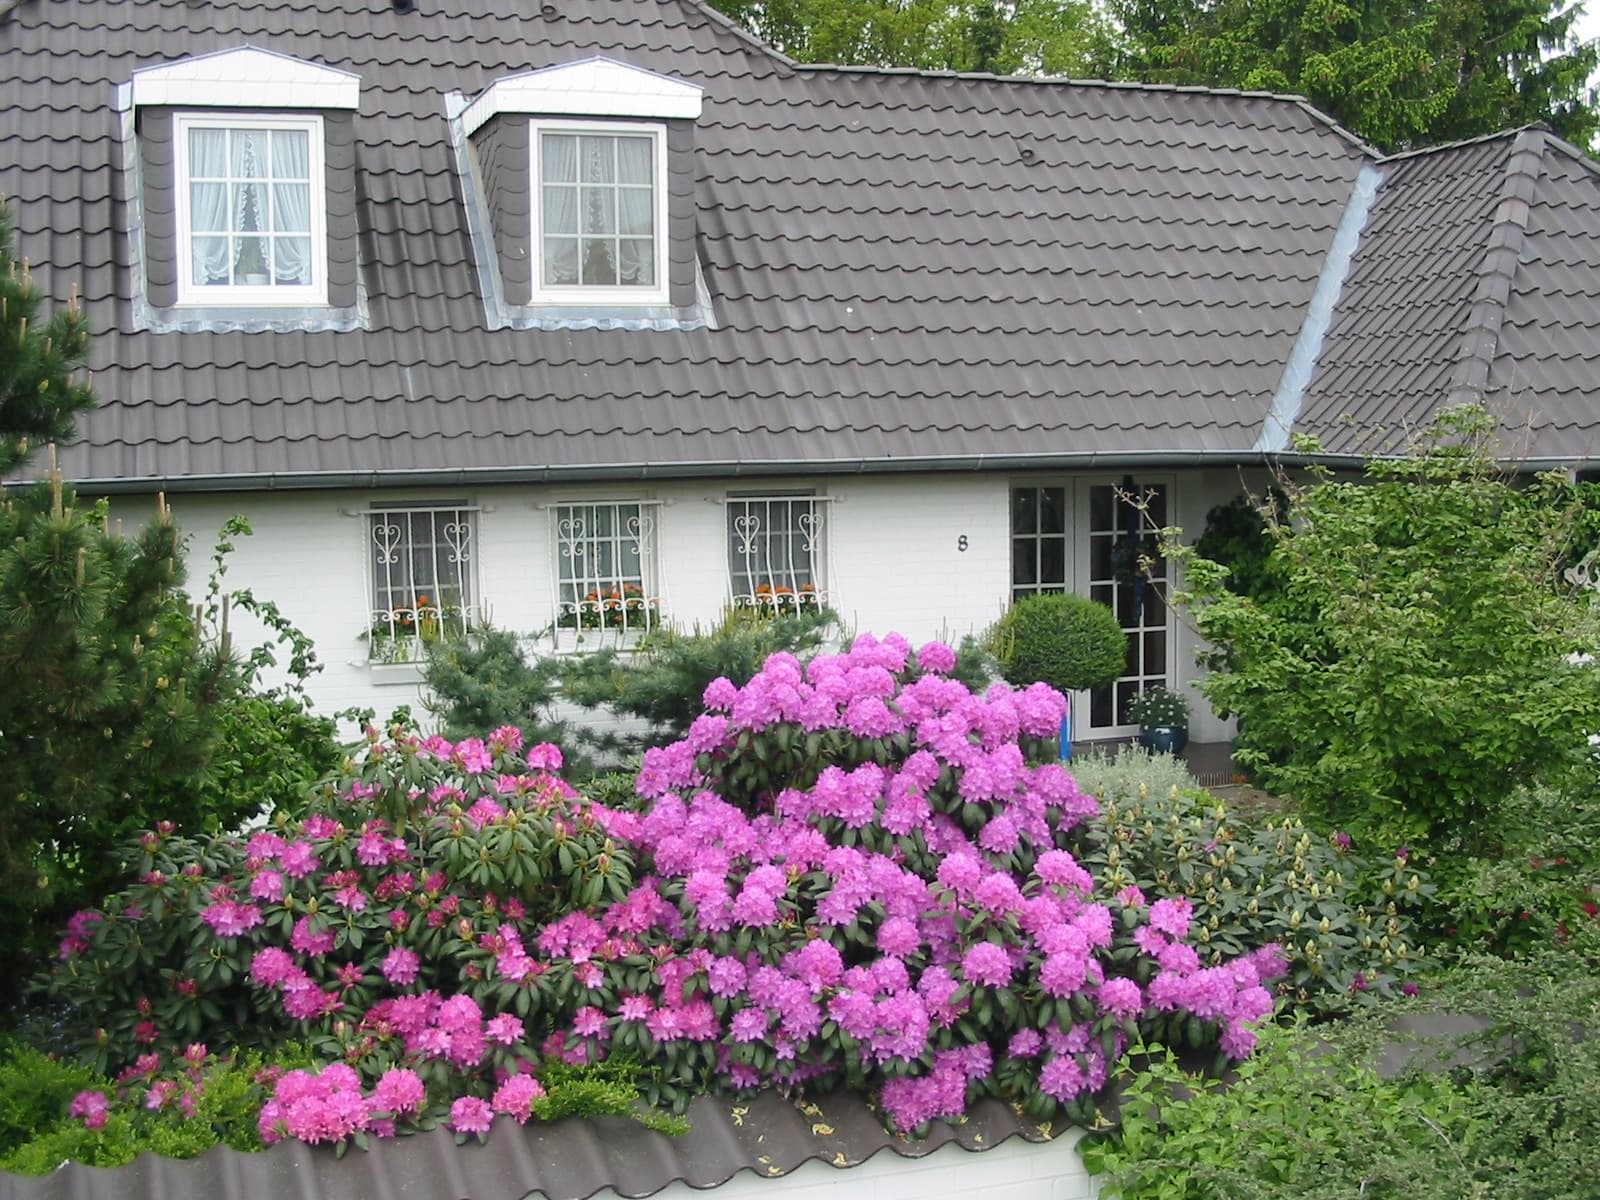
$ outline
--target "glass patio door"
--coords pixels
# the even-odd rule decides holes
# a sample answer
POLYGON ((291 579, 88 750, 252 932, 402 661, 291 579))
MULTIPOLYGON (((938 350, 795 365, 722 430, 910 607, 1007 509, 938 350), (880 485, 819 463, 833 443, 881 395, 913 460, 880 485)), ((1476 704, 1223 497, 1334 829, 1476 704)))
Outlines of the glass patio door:
POLYGON ((1080 480, 1071 485, 1016 485, 1011 491, 1012 600, 1035 593, 1072 591, 1112 607, 1125 633, 1128 649, 1123 673, 1111 686, 1072 696, 1075 736, 1116 737, 1137 731, 1127 719, 1127 707, 1144 687, 1170 683, 1171 616, 1166 603, 1169 566, 1161 557, 1154 529, 1168 524, 1172 481, 1126 476, 1119 480, 1080 480))
POLYGON ((1088 694, 1087 729, 1079 724, 1080 735, 1114 736, 1132 733, 1138 727, 1127 719, 1128 706, 1141 691, 1156 684, 1170 684, 1171 616, 1166 601, 1170 567, 1161 555, 1155 530, 1169 524, 1170 482, 1126 477, 1116 482, 1079 481, 1077 491, 1079 537, 1076 560, 1078 591, 1112 608, 1127 637, 1127 654, 1123 674, 1112 684, 1088 694))

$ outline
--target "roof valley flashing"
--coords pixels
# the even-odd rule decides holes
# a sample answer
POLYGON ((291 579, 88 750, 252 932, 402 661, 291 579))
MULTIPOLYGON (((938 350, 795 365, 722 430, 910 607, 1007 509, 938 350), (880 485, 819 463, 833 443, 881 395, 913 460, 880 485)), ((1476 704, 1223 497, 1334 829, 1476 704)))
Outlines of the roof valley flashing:
POLYGON ((1384 174, 1369 162, 1360 168, 1324 261, 1300 331, 1286 364, 1273 400, 1253 449, 1261 454, 1278 454, 1286 449, 1307 388, 1314 377, 1321 351, 1363 230, 1384 174))

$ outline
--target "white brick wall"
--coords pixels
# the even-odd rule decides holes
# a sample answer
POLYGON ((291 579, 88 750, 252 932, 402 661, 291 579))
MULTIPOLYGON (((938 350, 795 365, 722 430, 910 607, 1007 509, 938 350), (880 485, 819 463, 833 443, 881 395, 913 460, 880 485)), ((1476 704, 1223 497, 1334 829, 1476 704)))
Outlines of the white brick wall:
MULTIPOLYGON (((191 592, 200 592, 215 531, 233 513, 247 516, 255 531, 230 558, 228 586, 252 588, 261 599, 273 601, 312 638, 325 670, 312 682, 312 693, 324 713, 354 706, 372 707, 382 717, 400 703, 423 713, 414 668, 371 666, 366 655, 367 557, 363 513, 374 499, 477 504, 479 585, 491 619, 520 632, 547 628, 554 616, 549 504, 586 499, 659 499, 661 584, 665 611, 680 627, 716 622, 726 601, 728 540, 723 497, 729 492, 814 490, 833 498, 827 512, 834 601, 850 628, 882 634, 896 629, 914 642, 983 631, 1004 609, 1010 586, 1009 477, 996 474, 905 475, 767 480, 661 482, 647 486, 504 487, 372 492, 343 491, 176 496, 171 505, 191 544, 191 592)), ((1186 472, 1175 477, 1175 516, 1195 538, 1208 510, 1240 490, 1236 471, 1186 472)), ((1229 729, 1198 702, 1192 735, 1200 741, 1228 736, 1229 729)), ((1172 652, 1177 668, 1190 670, 1198 640, 1180 621, 1172 652)), ((152 511, 148 498, 118 498, 113 512, 133 524, 152 511)), ((241 619, 237 634, 245 641, 255 632, 241 619)))
MULTIPOLYGON (((718 1188, 699 1190, 680 1182, 653 1194, 656 1200, 998 1200, 1096 1200, 1099 1188, 1084 1169, 1074 1147, 1083 1133, 1075 1129, 1048 1143, 1030 1143, 1016 1137, 981 1153, 969 1152, 953 1142, 920 1159, 903 1158, 886 1149, 862 1164, 839 1169, 817 1159, 807 1162, 788 1174, 765 1179, 743 1170, 718 1188)), ((597 1200, 619 1200, 613 1188, 595 1193, 597 1200)))

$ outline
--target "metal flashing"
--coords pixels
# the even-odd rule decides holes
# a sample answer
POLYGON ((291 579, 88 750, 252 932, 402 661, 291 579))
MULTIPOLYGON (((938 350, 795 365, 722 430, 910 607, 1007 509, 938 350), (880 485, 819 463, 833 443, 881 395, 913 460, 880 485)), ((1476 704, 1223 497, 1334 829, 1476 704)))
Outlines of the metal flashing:
POLYGON ((1374 199, 1384 174, 1370 163, 1362 165, 1326 255, 1299 334, 1287 360, 1281 378, 1254 449, 1265 454, 1279 454, 1287 447, 1305 392, 1315 372, 1323 344, 1374 199))

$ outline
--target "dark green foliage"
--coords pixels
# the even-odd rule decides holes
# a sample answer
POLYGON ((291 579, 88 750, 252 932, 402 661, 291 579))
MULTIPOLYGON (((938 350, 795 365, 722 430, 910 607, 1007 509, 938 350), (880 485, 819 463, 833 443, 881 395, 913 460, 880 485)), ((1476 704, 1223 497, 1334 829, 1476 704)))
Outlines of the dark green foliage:
POLYGON ((1594 45, 1576 42, 1572 26, 1576 10, 1560 0, 1423 0, 1409 5, 1377 0, 1309 6, 1298 0, 1113 0, 1109 7, 1127 34, 1116 78, 1302 94, 1360 137, 1389 152, 1469 138, 1544 120, 1559 134, 1587 150, 1598 123, 1589 80, 1600 58, 1594 45))
POLYGON ((1227 504, 1214 507, 1207 513, 1205 529, 1194 545, 1194 552, 1200 557, 1219 564, 1228 570, 1223 583, 1233 592, 1261 601, 1279 592, 1281 586, 1269 567, 1272 544, 1264 512, 1281 512, 1287 501, 1279 489, 1273 488, 1262 498, 1245 495, 1237 496, 1227 504))
POLYGON ((72 911, 111 889, 120 874, 113 848, 160 817, 192 826, 238 817, 240 811, 209 812, 199 791, 218 733, 207 712, 236 685, 225 651, 204 645, 182 591, 183 571, 180 537, 164 508, 131 539, 107 531, 101 509, 78 507, 69 487, 54 472, 46 481, 0 502, 0 673, 8 682, 0 701, 0 941, 27 956, 48 953, 48 934, 72 911))
POLYGON ((1148 1070, 1129 1080, 1121 1101, 1121 1129, 1084 1143, 1082 1155, 1108 1194, 1131 1200, 1454 1200, 1464 1197, 1543 1197, 1552 1200, 1587 1200, 1600 1194, 1600 1140, 1594 1136, 1593 1115, 1600 1104, 1600 958, 1591 939, 1520 962, 1479 961, 1433 982, 1418 999, 1341 1025, 1269 1030, 1255 1056, 1237 1066, 1237 1079, 1226 1085, 1188 1075, 1158 1051, 1148 1070), (1473 1036, 1432 1046, 1391 1030, 1386 1022, 1413 1012, 1476 1015, 1487 1025, 1473 1036), (1374 1069, 1380 1045, 1407 1040, 1412 1070, 1380 1076, 1374 1069))
POLYGON ((88 333, 85 319, 75 303, 41 320, 40 311, 42 299, 15 253, 12 216, 6 204, 0 202, 0 479, 7 477, 45 443, 67 441, 72 435, 76 416, 95 407, 96 400, 87 383, 73 378, 86 360, 88 333))
POLYGON ((449 738, 471 737, 508 724, 521 729, 526 744, 549 742, 562 746, 570 774, 581 778, 593 769, 582 747, 593 740, 554 714, 566 661, 553 655, 528 657, 522 638, 511 632, 485 625, 475 630, 469 638, 446 638, 428 645, 424 677, 431 694, 428 710, 439 718, 442 733, 449 738))
MULTIPOLYGON (((230 523, 216 552, 211 587, 197 612, 184 594, 183 539, 159 496, 153 518, 128 538, 110 527, 105 503, 82 507, 54 465, 53 448, 42 481, 0 491, 0 755, 0 942, 13 956, 13 968, 0 982, 0 1010, 8 1007, 32 963, 53 953, 51 934, 68 914, 115 888, 121 869, 114 851, 125 838, 161 818, 195 830, 234 823, 268 803, 282 802, 331 764, 331 728, 306 717, 292 691, 255 694, 259 673, 275 660, 270 646, 235 656, 228 631, 229 606, 236 603, 260 617, 291 650, 289 672, 300 682, 316 666, 308 644, 271 606, 220 589, 229 537, 249 531, 241 522, 230 523)), ((11 258, 9 219, 0 209, 0 473, 21 466, 42 439, 71 437, 73 417, 94 404, 92 392, 72 378, 87 356, 87 330, 75 308, 39 320, 40 298, 11 258)))
POLYGON ((1110 683, 1123 672, 1127 653, 1126 636, 1110 607, 1073 594, 1042 594, 1024 597, 1013 604, 989 633, 986 644, 997 660, 1004 678, 1016 687, 1042 681, 1063 692, 1096 688, 1110 683))
POLYGON ((1110 63, 1114 33, 1098 8, 1084 0, 1019 0, 999 5, 992 0, 779 0, 775 3, 746 0, 718 0, 714 6, 773 46, 799 61, 971 71, 1101 77, 1110 63))
POLYGON ((1186 596, 1199 631, 1218 648, 1213 673, 1199 685, 1217 710, 1243 719, 1235 757, 1273 794, 1294 798, 1329 823, 1392 845, 1420 839, 1433 849, 1489 850, 1499 841, 1501 809, 1517 787, 1568 772, 1586 749, 1586 731, 1600 729, 1600 671, 1567 662, 1573 651, 1600 645, 1594 605, 1559 581, 1556 570, 1574 515, 1569 488, 1561 480, 1541 479, 1520 487, 1500 476, 1488 451, 1492 424, 1480 409, 1449 412, 1407 455, 1370 463, 1365 481, 1344 482, 1320 475, 1308 487, 1286 483, 1287 518, 1268 518, 1273 570, 1284 583, 1281 598, 1264 605, 1227 589, 1224 568, 1199 558, 1188 562, 1186 596))
POLYGON ((771 655, 784 651, 803 659, 818 651, 837 631, 837 617, 828 609, 773 616, 753 609, 732 608, 711 631, 679 632, 667 629, 648 637, 636 651, 622 653, 610 648, 569 662, 564 683, 565 696, 586 709, 605 709, 646 722, 650 728, 640 741, 645 745, 663 745, 683 737, 694 718, 703 712, 702 695, 712 681, 723 676, 739 687, 748 682, 771 655))
POLYGON ((1564 943, 1576 930, 1593 925, 1600 900, 1600 798, 1594 784, 1594 767, 1586 764, 1582 776, 1564 785, 1521 789, 1510 796, 1502 808, 1500 836, 1494 853, 1481 858, 1442 857, 1431 871, 1440 888, 1432 919, 1438 936, 1450 949, 1508 955, 1528 953, 1540 947, 1564 943))
POLYGON ((1246 817, 1188 781, 1175 782, 1176 761, 1127 748, 1111 763, 1095 758, 1073 764, 1081 786, 1100 801, 1101 813, 1083 824, 1074 856, 1093 874, 1108 901, 1124 886, 1137 885, 1149 899, 1186 895, 1194 905, 1194 936, 1204 959, 1216 963, 1272 942, 1281 946, 1289 972, 1276 986, 1299 1008, 1325 1015, 1390 997, 1425 964, 1417 926, 1435 890, 1424 869, 1381 848, 1348 847, 1311 830, 1293 814, 1246 817))

